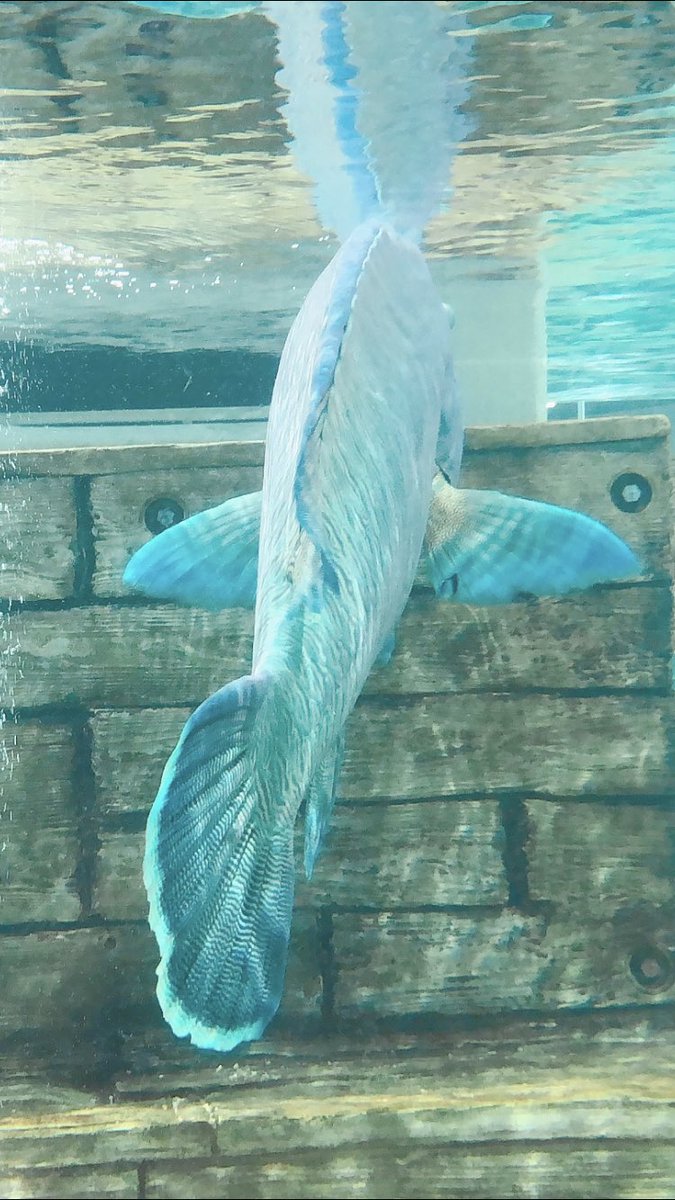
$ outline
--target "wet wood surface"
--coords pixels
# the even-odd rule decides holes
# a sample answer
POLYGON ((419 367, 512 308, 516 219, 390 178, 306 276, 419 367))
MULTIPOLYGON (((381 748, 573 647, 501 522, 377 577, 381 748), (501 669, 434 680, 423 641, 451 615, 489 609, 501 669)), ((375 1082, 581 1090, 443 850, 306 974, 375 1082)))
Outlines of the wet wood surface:
MULTIPOLYGON (((348 801, 409 800, 513 792, 564 796, 583 795, 648 796, 670 794, 672 783, 671 758, 675 733, 675 703, 672 697, 631 696, 627 702, 622 696, 493 695, 468 693, 457 699, 440 696, 411 697, 403 703, 379 697, 361 701, 349 721, 346 757, 340 780, 339 796, 348 801)), ((103 811, 147 810, 155 794, 162 769, 189 714, 188 708, 99 711, 92 716, 94 766, 103 811)))
POLYGON ((0 728, 0 925, 34 921, 68 921, 79 917, 81 907, 76 876, 80 860, 80 810, 75 789, 75 746, 73 729, 66 725, 41 725, 33 723, 19 727, 10 721, 0 728))
POLYGON ((97 1181, 101 1195, 126 1195, 134 1171, 139 1196, 393 1197, 416 1195, 495 1198, 527 1195, 588 1198, 670 1196, 675 1175, 675 1144, 672 1133, 674 1047, 672 1033, 634 1014, 630 1028, 530 1021, 432 1039, 411 1037, 388 1044, 376 1036, 361 1046, 334 1039, 321 1047, 307 1042, 304 1055, 253 1054, 243 1064, 230 1060, 204 1069, 180 1095, 166 1083, 163 1095, 105 1095, 93 1108, 86 1092, 79 1106, 56 1107, 45 1121, 29 1108, 0 1118, 3 1195, 90 1195, 76 1190, 78 1182, 97 1181), (55 1178, 56 1163, 67 1169, 55 1178))
POLYGON ((219 504, 232 497, 260 490, 262 483, 261 467, 232 466, 225 472, 218 467, 191 471, 163 469, 147 474, 143 472, 120 473, 93 479, 91 485, 92 532, 95 548, 96 563, 93 578, 94 595, 105 596, 130 595, 122 581, 124 568, 132 553, 153 536, 143 523, 147 506, 165 497, 174 502, 186 517, 219 504))
MULTIPOLYGON (((58 1042, 54 1056, 64 1064, 79 1041, 93 1042, 106 1038, 114 1044, 120 1029, 132 1030, 160 1024, 162 1019, 154 993, 157 948, 145 918, 134 922, 117 922, 59 929, 25 930, 0 933, 0 971, 3 982, 3 1003, 0 1009, 0 1040, 35 1036, 36 1031, 47 1030, 58 1042)), ((315 1024, 321 1012, 322 986, 317 926, 314 914, 299 912, 295 917, 283 1000, 277 1021, 315 1024)))
POLYGON ((675 1187, 673 996, 675 992, 672 635, 669 450, 666 425, 658 417, 468 432, 465 482, 586 508, 624 535, 645 559, 643 580, 558 601, 483 611, 440 603, 418 586, 402 621, 392 662, 372 674, 352 719, 333 826, 311 883, 302 877, 302 823, 297 832, 298 881, 289 967, 282 1010, 260 1044, 229 1057, 205 1055, 170 1035, 153 994, 157 956, 141 875, 144 825, 164 764, 192 707, 250 663, 252 615, 238 610, 216 616, 124 598, 119 579, 128 555, 150 535, 143 520, 147 501, 168 496, 188 513, 257 486, 263 454, 260 442, 24 453, 5 460, 0 500, 10 515, 4 592, 27 598, 4 619, 3 702, 7 705, 0 803, 0 1193, 9 1196, 411 1196, 671 1196, 675 1187), (653 498, 641 512, 621 512, 611 497, 615 480, 637 474, 649 482, 653 498))
POLYGON ((2 460, 0 456, 0 597, 15 600, 60 599, 73 594, 75 583, 77 518, 73 480, 68 478, 3 478, 2 460))
MULTIPOLYGON (((671 593, 667 587, 609 588, 565 599, 481 609, 439 601, 430 592, 418 591, 410 600, 398 629, 395 655, 387 667, 374 669, 363 694, 408 695, 473 691, 580 691, 591 688, 669 691, 671 683, 671 593)), ((91 606, 66 610, 21 612, 12 616, 11 632, 16 652, 7 662, 4 699, 24 708, 77 702, 88 707, 168 705, 196 705, 209 693, 247 671, 251 663, 253 614, 240 609, 214 614, 161 605, 130 607, 91 606)))

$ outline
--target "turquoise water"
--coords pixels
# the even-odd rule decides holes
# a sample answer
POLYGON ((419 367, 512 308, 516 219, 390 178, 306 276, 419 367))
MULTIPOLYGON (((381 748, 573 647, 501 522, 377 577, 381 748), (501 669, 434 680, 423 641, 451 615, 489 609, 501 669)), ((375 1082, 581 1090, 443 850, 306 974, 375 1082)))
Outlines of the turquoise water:
MULTIPOLYGON (((266 403, 283 339, 304 294, 337 245, 317 219, 311 182, 298 167, 284 115, 285 94, 278 80, 274 26, 250 5, 220 7, 245 10, 225 20, 195 20, 129 5, 5 3, 0 30, 3 77, 0 95, 3 392, 9 412, 266 403)), ((445 210, 428 228, 427 249, 440 289, 457 314, 457 359, 469 421, 528 420, 609 412, 669 410, 673 393, 672 327, 675 261, 674 125, 675 8, 669 3, 586 3, 444 4, 448 43, 461 52, 466 85, 459 114, 448 105, 448 121, 460 119, 461 137, 445 210), (504 379, 505 395, 491 389, 495 369, 504 379)))

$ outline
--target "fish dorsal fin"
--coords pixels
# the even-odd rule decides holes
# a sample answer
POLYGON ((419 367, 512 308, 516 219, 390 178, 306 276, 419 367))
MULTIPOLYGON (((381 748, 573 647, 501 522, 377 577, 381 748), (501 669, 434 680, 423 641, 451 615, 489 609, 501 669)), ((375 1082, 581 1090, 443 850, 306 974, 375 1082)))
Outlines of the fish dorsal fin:
POLYGON ((344 755, 345 737, 342 733, 336 747, 326 758, 317 771, 308 791, 306 801, 304 859, 306 877, 310 880, 327 831, 335 802, 339 775, 344 755))
POLYGON ((639 562, 629 547, 606 526, 585 515, 564 508, 489 491, 457 490, 436 476, 425 542, 431 580, 438 595, 447 600, 480 605, 510 603, 524 598, 561 596, 599 583, 633 576, 639 572, 639 562))
POLYGON ((312 290, 287 342, 275 387, 288 390, 298 366, 298 356, 311 361, 311 372, 307 381, 307 414, 299 433, 298 454, 293 490, 297 520, 301 531, 309 539, 315 552, 311 556, 303 549, 302 557, 306 567, 311 563, 311 578, 306 578, 311 607, 316 610, 322 607, 327 592, 338 593, 339 583, 331 548, 331 537, 321 496, 328 484, 322 454, 325 427, 333 393, 334 378, 359 281, 366 261, 379 232, 376 225, 367 223, 352 235, 312 290))
POLYGON ((218 506, 199 513, 163 531, 136 552, 127 565, 124 575, 126 585, 151 597, 215 611, 232 607, 253 607, 255 603, 260 529, 261 493, 256 492, 231 499, 218 506))

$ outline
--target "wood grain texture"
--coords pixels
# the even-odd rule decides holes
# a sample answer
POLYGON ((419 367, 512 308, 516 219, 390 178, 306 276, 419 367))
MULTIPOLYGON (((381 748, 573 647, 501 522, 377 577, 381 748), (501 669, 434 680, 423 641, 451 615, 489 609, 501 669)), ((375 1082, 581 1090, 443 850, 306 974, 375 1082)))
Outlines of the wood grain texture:
MULTIPOLYGON (((344 800, 418 799, 474 793, 479 796, 506 791, 562 796, 627 795, 669 795, 672 788, 672 761, 675 713, 673 700, 634 696, 628 704, 618 697, 562 697, 475 694, 456 698, 439 696, 413 698, 402 704, 376 699, 361 702, 349 722, 347 750, 339 791, 344 800)), ((98 712, 93 715, 94 765, 102 812, 147 811, 158 786, 164 764, 190 711, 186 709, 145 710, 98 712)))
MULTIPOLYGON (((113 1040, 125 1031, 161 1024, 162 1018, 155 996, 155 969, 159 958, 155 939, 144 922, 16 934, 0 933, 0 976, 3 980, 3 1003, 0 1009, 0 1038, 26 1031, 48 1031, 64 1040, 60 1052, 66 1060, 69 1041, 104 1032, 113 1040)), ((299 913, 294 923, 284 997, 277 1022, 316 1021, 321 1009, 322 995, 317 924, 312 913, 299 913)))
POLYGON ((324 903, 336 908, 360 906, 384 909, 421 905, 474 905, 497 904, 507 899, 508 889, 502 857, 503 841, 497 804, 486 802, 446 800, 419 804, 336 806, 327 843, 310 882, 305 881, 301 866, 301 840, 298 836, 298 884, 295 902, 300 906, 324 903))
POLYGON ((640 986, 629 968, 633 947, 631 931, 616 926, 610 917, 582 923, 572 914, 526 916, 507 910, 499 916, 432 912, 421 913, 337 914, 334 919, 334 946, 337 972, 335 998, 337 1017, 354 1020, 427 1014, 449 1016, 510 1010, 542 1010, 566 1007, 660 1003, 673 998, 672 981, 667 991, 653 992, 640 986))
POLYGON ((98 447, 92 446, 46 450, 21 450, 9 452, 0 451, 0 473, 9 478, 43 477, 83 475, 95 476, 116 475, 121 472, 139 472, 212 468, 225 469, 249 466, 262 468, 264 453, 264 441, 243 441, 234 439, 202 443, 189 443, 98 447))
MULTIPOLYGON (((411 598, 397 632, 397 648, 389 666, 373 670, 363 693, 407 695, 472 691, 581 690, 589 688, 669 691, 671 684, 671 592, 665 587, 610 589, 564 600, 483 609, 450 605, 420 591, 411 598)), ((9 625, 15 651, 7 660, 5 704, 10 700, 19 707, 73 702, 88 706, 196 705, 214 690, 251 669, 253 614, 240 609, 214 614, 165 606, 119 608, 102 606, 57 611, 35 611, 12 614, 9 625)))
POLYGON ((548 1145, 536 1142, 516 1147, 498 1144, 482 1145, 469 1150, 459 1144, 413 1146, 406 1144, 355 1144, 341 1147, 215 1164, 171 1167, 152 1163, 146 1177, 146 1197, 162 1200, 231 1200, 338 1200, 398 1200, 423 1196, 429 1200, 494 1200, 532 1196, 556 1200, 606 1200, 610 1197, 640 1200, 671 1196, 675 1185, 675 1143, 648 1146, 641 1142, 622 1145, 619 1139, 602 1144, 590 1140, 548 1145))
POLYGON ((382 1080, 404 1087, 412 1072, 423 1091, 438 1085, 439 1080, 469 1086, 472 1082, 484 1085, 515 1084, 528 1078, 547 1077, 554 1062, 563 1071, 576 1075, 584 1073, 589 1083, 604 1076, 609 1064, 627 1080, 650 1068, 667 1073, 675 1070, 675 1045, 671 1007, 642 1007, 635 1009, 564 1010, 540 1014, 502 1013, 478 1021, 473 1017, 446 1022, 442 1030, 423 1020, 413 1027, 400 1025, 375 1028, 367 1021, 292 1040, 278 1032, 253 1044, 233 1062, 225 1064, 199 1053, 162 1030, 149 1030, 127 1042, 128 1056, 113 1085, 116 1100, 151 1100, 174 1094, 197 1097, 216 1091, 223 1095, 231 1089, 295 1085, 306 1094, 339 1094, 355 1090, 378 1090, 382 1080))
POLYGON ((675 903, 675 807, 667 802, 663 806, 565 802, 559 803, 542 800, 527 800, 528 829, 526 848, 530 896, 535 900, 545 900, 568 912, 573 912, 584 918, 599 913, 614 914, 630 906, 661 906, 675 903))
MULTIPOLYGON (((420 905, 481 905, 503 903, 509 895, 502 858, 502 833, 495 803, 451 800, 418 804, 360 806, 358 810, 337 806, 328 839, 310 882, 305 880, 302 860, 304 831, 301 819, 296 830, 296 908, 316 909, 324 904, 350 908, 359 906, 383 909, 420 905)), ((103 831, 100 836, 95 892, 95 910, 109 919, 146 919, 147 902, 142 880, 143 832, 103 831)))
POLYGON ((81 907, 74 880, 79 852, 78 825, 79 816, 74 789, 74 751, 72 730, 66 726, 41 725, 36 722, 18 725, 8 721, 0 730, 0 924, 45 920, 69 921, 78 917, 81 907))
MULTIPOLYGON (((253 465, 262 466, 264 443, 222 440, 208 443, 157 444, 144 446, 88 447, 73 449, 0 451, 0 472, 7 476, 80 475, 114 474, 120 471, 136 471, 253 465)), ((465 436, 466 452, 523 446, 540 448, 644 440, 664 441, 669 437, 670 425, 667 417, 660 415, 591 418, 582 422, 556 421, 518 425, 468 427, 465 436)), ((232 420, 242 415, 249 421, 254 410, 264 419, 269 411, 264 407, 228 410, 232 420)))
POLYGON ((672 786, 673 698, 655 700, 637 695, 627 704, 622 698, 597 696, 593 698, 468 694, 461 697, 415 697, 397 707, 380 700, 361 703, 349 723, 348 747, 342 779, 342 794, 345 799, 388 797, 410 798, 468 793, 487 794, 503 791, 539 792, 557 796, 606 794, 629 795, 669 793, 672 786))
POLYGON ((363 694, 408 694, 476 691, 581 690, 594 687, 615 689, 650 688, 669 690, 671 679, 671 628, 672 600, 669 588, 637 588, 599 590, 561 600, 487 608, 456 606, 436 600, 432 593, 413 594, 398 629, 395 655, 388 666, 372 672, 363 694))
POLYGON ((25 612, 11 615, 11 630, 17 648, 9 665, 7 686, 14 704, 21 707, 77 703, 88 707, 169 704, 177 702, 196 706, 207 694, 250 667, 252 640, 252 614, 236 609, 221 615, 167 607, 113 608, 95 606, 59 611, 25 612))
POLYGON ((627 1094, 625 1075, 609 1056, 602 1071, 590 1078, 560 1063, 560 1070, 539 1072, 528 1070, 526 1054, 518 1080, 488 1083, 476 1062, 473 1078, 458 1082, 449 1070, 440 1070, 434 1082, 416 1075, 414 1055, 410 1057, 408 1077, 389 1083, 381 1074, 349 1089, 314 1095, 296 1084, 252 1091, 245 1088, 205 1094, 201 1099, 125 1103, 52 1114, 48 1123, 39 1123, 29 1116, 0 1120, 0 1149, 5 1169, 50 1168, 56 1162, 83 1165, 219 1158, 236 1159, 258 1154, 276 1160, 298 1151, 335 1152, 346 1147, 388 1145, 392 1152, 452 1144, 474 1153, 499 1141, 514 1150, 560 1138, 593 1140, 600 1150, 607 1140, 629 1139, 646 1147, 651 1140, 672 1144, 672 1080, 645 1051, 631 1078, 631 1088, 627 1094))
POLYGON ((145 526, 144 515, 147 504, 159 498, 174 499, 187 516, 221 503, 233 496, 259 490, 262 482, 261 469, 255 466, 232 466, 227 469, 206 468, 195 472, 168 469, 151 472, 120 473, 93 479, 91 486, 91 504, 96 555, 96 566, 93 582, 94 593, 99 596, 117 596, 130 594, 122 581, 123 572, 130 555, 153 536, 145 526))
POLYGON ((69 596, 73 591, 76 548, 76 515, 72 479, 4 479, 0 470, 0 598, 11 600, 53 600, 69 596))
POLYGON ((101 1180, 100 1194, 125 1193, 129 1173, 142 1165, 143 1194, 168 1197, 333 1196, 405 1197, 409 1195, 489 1197, 535 1195, 577 1198, 671 1196, 674 1176, 672 1111, 675 1040, 667 1013, 651 1011, 501 1019, 487 1024, 466 1023, 447 1033, 372 1035, 362 1023, 351 1036, 289 1041, 269 1039, 236 1056, 205 1055, 174 1041, 174 1059, 184 1059, 182 1072, 164 1075, 164 1065, 145 1078, 123 1070, 117 1083, 79 1099, 75 1093, 70 1108, 57 1105, 50 1112, 14 1111, 0 1115, 1 1178, 8 1195, 84 1195, 59 1181, 101 1180), (56 1171, 53 1193, 47 1191, 50 1173, 56 1171))
POLYGON ((50 1030, 55 1038, 64 1037, 64 1049, 74 1036, 84 1037, 94 1024, 118 1021, 145 1004, 152 995, 152 973, 149 967, 139 972, 139 965, 147 954, 150 935, 145 928, 120 926, 113 928, 79 928, 63 930, 0 935, 0 973, 3 980, 3 1002, 0 1012, 0 1033, 5 1036, 24 1030, 50 1030))
POLYGON ((91 724, 93 737, 92 760, 97 792, 99 813, 103 818, 128 812, 148 812, 158 788, 164 764, 175 745, 189 713, 188 709, 145 710, 96 711, 92 716, 91 724))
POLYGON ((73 1168, 54 1166, 53 1169, 27 1172, 17 1171, 7 1174, 0 1172, 0 1193, 5 1200, 59 1200, 99 1200, 137 1200, 139 1193, 139 1167, 110 1164, 106 1167, 93 1167, 73 1168))
POLYGON ((663 439, 668 437, 670 432, 670 421, 665 415, 657 414, 644 416, 621 416, 574 421, 549 421, 525 424, 477 426, 467 428, 465 442, 468 451, 488 450, 513 446, 550 447, 585 445, 601 443, 631 441, 638 439, 663 439))

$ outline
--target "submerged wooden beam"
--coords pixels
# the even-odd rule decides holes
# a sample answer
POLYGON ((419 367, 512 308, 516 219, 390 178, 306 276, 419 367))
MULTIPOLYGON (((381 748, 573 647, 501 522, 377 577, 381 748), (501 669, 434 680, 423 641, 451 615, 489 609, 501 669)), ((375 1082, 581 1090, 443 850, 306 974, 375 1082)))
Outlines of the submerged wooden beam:
POLYGON ((311 883, 302 878, 302 823, 297 832, 298 885, 283 1008, 260 1044, 230 1056, 208 1055, 175 1038, 164 1024, 154 994, 157 954, 142 881, 144 824, 166 760, 192 707, 251 663, 252 614, 238 611, 216 615, 151 603, 126 595, 120 579, 129 554, 148 537, 147 506, 158 499, 184 515, 260 485, 263 442, 25 452, 1 458, 6 614, 0 815, 0 1193, 9 1196, 520 1196, 670 1196, 675 1188, 675 1044, 671 1031, 675 986, 675 896, 672 867, 675 710, 672 689, 672 519, 668 424, 659 418, 625 419, 468 432, 464 482, 580 507, 608 523, 637 549, 645 566, 642 578, 563 600, 482 610, 438 603, 420 572, 389 666, 373 672, 353 716, 332 831, 311 883))
POLYGON ((399 1051, 373 1038, 366 1053, 358 1044, 308 1045, 306 1057, 255 1055, 246 1064, 221 1064, 193 1078, 181 1098, 169 1090, 157 1095, 156 1080, 143 1081, 151 1089, 145 1097, 114 1094, 115 1103, 83 1104, 54 1110, 43 1118, 30 1108, 0 1119, 0 1179, 6 1195, 93 1195, 76 1190, 79 1180, 98 1181, 101 1195, 126 1195, 134 1171, 140 1195, 164 1197, 385 1197, 516 1197, 524 1194, 590 1200, 613 1196, 670 1196, 675 1175, 672 1074, 674 1050, 672 1035, 635 1020, 632 1029, 524 1024, 483 1035, 466 1033, 424 1044, 412 1038, 399 1051), (58 1190, 57 1163, 73 1191, 58 1190), (660 1057, 655 1070, 650 1034, 660 1057))
MULTIPOLYGON (((376 668, 365 685, 364 696, 405 696, 475 692, 544 691, 562 693, 592 689, 669 693, 672 675, 670 626, 672 605, 671 589, 662 586, 599 590, 566 599, 483 609, 439 602, 429 590, 418 589, 411 598, 398 628, 394 658, 386 668, 376 668)), ((94 604, 66 609, 16 612, 11 617, 10 629, 14 650, 0 684, 0 707, 36 708, 76 703, 91 708, 195 705, 227 679, 238 677, 250 668, 254 614, 240 609, 214 614, 163 605, 121 606, 94 604)))

